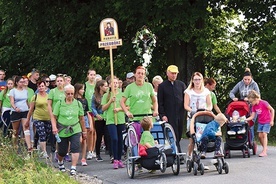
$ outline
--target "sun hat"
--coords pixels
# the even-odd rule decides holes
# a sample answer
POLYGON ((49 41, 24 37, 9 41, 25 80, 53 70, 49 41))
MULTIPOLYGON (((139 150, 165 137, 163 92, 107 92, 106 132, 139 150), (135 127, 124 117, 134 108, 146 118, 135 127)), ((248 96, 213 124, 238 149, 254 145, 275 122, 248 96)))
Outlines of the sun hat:
POLYGON ((167 71, 169 71, 173 73, 179 73, 178 67, 175 65, 170 65, 169 67, 168 65, 167 71))

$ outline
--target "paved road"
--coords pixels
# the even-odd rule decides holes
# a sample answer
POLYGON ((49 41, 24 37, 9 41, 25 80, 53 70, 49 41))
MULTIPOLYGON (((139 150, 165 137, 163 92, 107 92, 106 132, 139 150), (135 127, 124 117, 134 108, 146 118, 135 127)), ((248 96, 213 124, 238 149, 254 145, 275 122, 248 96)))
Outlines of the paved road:
MULTIPOLYGON (((209 166, 210 170, 206 171, 204 175, 200 175, 194 176, 193 173, 188 173, 186 169, 185 165, 181 165, 180 172, 178 176, 173 175, 171 168, 167 168, 166 172, 162 174, 159 170, 154 174, 150 174, 144 169, 144 173, 135 173, 135 179, 129 179, 126 172, 126 168, 114 170, 112 166, 109 161, 109 157, 102 152, 103 162, 98 162, 94 159, 88 162, 89 165, 85 167, 78 165, 77 170, 78 172, 87 174, 91 176, 96 176, 106 184, 127 184, 131 182, 135 182, 135 184, 151 184, 156 183, 169 184, 188 183, 193 182, 193 183, 216 184, 230 184, 235 183, 250 184, 261 183, 265 182, 266 184, 275 183, 276 179, 276 166, 275 168, 276 160, 276 147, 268 147, 268 157, 259 157, 256 155, 253 156, 252 154, 250 158, 243 158, 241 151, 231 151, 232 159, 225 159, 229 164, 229 174, 223 173, 219 175, 215 168, 211 163, 212 159, 206 159, 201 161, 205 164, 209 166)), ((182 149, 183 147, 185 152, 186 150, 188 141, 184 138, 181 142, 182 149)), ((69 168, 70 167, 67 162, 65 167, 69 168)), ((260 147, 257 148, 260 150, 260 147)))

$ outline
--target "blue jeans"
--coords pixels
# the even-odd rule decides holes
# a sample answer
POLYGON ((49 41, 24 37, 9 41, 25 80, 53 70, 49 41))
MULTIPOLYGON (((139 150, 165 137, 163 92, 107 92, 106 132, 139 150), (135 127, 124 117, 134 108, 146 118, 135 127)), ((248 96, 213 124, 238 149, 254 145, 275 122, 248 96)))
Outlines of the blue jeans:
POLYGON ((111 143, 111 147, 114 159, 115 160, 121 160, 122 153, 123 147, 123 132, 125 128, 125 125, 123 124, 114 125, 116 124, 109 124, 111 125, 107 125, 108 130, 110 135, 111 143))

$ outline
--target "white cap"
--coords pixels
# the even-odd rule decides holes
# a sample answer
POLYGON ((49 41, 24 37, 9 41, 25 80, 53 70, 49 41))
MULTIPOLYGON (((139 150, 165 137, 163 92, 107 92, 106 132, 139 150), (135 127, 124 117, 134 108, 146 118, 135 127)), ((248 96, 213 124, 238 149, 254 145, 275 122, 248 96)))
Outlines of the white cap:
POLYGON ((55 81, 56 79, 56 75, 52 74, 49 76, 50 81, 55 81))
POLYGON ((130 78, 134 77, 134 73, 133 72, 129 72, 128 74, 127 72, 126 78, 130 78))

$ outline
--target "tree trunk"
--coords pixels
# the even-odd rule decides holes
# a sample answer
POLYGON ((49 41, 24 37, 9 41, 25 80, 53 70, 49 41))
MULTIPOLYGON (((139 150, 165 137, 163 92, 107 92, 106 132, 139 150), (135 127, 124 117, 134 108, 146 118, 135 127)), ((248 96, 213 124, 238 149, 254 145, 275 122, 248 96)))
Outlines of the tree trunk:
POLYGON ((193 39, 188 43, 183 43, 185 42, 174 44, 174 47, 169 48, 167 56, 167 61, 168 65, 169 65, 173 64, 178 66, 179 70, 179 72, 178 79, 184 82, 188 85, 191 76, 195 71, 199 71, 200 72, 204 75, 203 70, 204 72, 204 68, 203 59, 202 55, 195 57, 197 49, 193 39))

